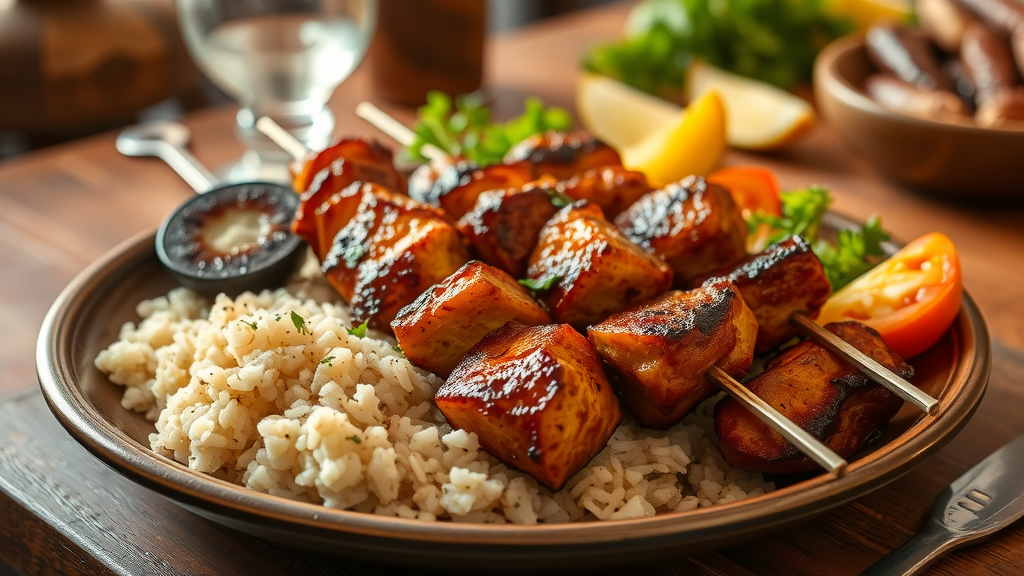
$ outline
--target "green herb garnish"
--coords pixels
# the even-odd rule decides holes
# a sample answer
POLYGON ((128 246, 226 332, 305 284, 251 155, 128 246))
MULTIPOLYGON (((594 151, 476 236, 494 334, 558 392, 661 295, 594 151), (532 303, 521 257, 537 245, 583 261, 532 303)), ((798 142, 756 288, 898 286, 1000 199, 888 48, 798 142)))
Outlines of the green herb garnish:
POLYGON ((361 324, 355 327, 347 329, 348 334, 354 336, 358 338, 362 338, 366 336, 368 327, 368 320, 364 320, 361 324))
POLYGON ((252 329, 254 331, 258 330, 257 329, 257 324, 255 321, 249 322, 251 321, 241 320, 242 319, 238 320, 252 329))
POLYGON ((859 230, 846 229, 839 231, 835 245, 817 237, 820 222, 832 201, 828 189, 818 186, 812 186, 807 189, 780 193, 783 216, 768 215, 758 210, 747 223, 752 234, 757 232, 761 224, 767 224, 771 230, 766 243, 772 244, 797 234, 805 239, 822 262, 833 291, 840 289, 877 264, 885 255, 881 244, 889 239, 889 234, 882 229, 880 218, 873 214, 859 230))
POLYGON ((533 291, 538 292, 546 291, 552 288, 555 284, 561 280, 562 276, 560 275, 554 275, 539 279, 534 279, 530 278, 520 279, 518 281, 521 285, 533 291))
POLYGON ((571 197, 555 189, 548 189, 547 194, 552 205, 558 208, 562 208, 571 204, 575 201, 571 197))
POLYGON ((433 91, 427 94, 427 103, 419 108, 418 118, 413 127, 415 139, 406 152, 412 159, 427 160, 422 151, 423 146, 429 143, 454 156, 462 156, 482 166, 500 163, 507 152, 516 144, 532 135, 551 130, 567 131, 573 127, 572 116, 563 108, 547 107, 537 98, 525 99, 523 114, 504 123, 491 122, 491 110, 484 105, 482 94, 476 93, 460 95, 453 99, 440 91, 433 91))
POLYGON ((396 345, 392 347, 392 349, 404 357, 405 357, 404 352, 401 346, 400 345, 396 345))
POLYGON ((320 361, 319 364, 326 364, 330 366, 330 367, 334 367, 332 363, 335 358, 334 356, 327 356, 320 361))
POLYGON ((680 101, 686 69, 694 58, 700 58, 717 67, 786 88, 809 82, 817 53, 830 41, 852 30, 852 23, 847 19, 832 15, 828 10, 829 0, 643 0, 631 10, 626 23, 624 39, 595 47, 584 58, 583 67, 587 70, 615 78, 647 92, 680 101))
POLYGON ((361 444, 361 438, 360 438, 356 435, 352 435, 345 438, 357 444, 361 444))
POLYGON ((296 328, 300 334, 309 334, 309 331, 305 323, 305 319, 292 310, 290 314, 293 323, 296 328))
POLYGON ((365 255, 366 251, 362 245, 358 244, 353 244, 346 248, 343 254, 343 259, 346 265, 349 269, 353 269, 357 267, 360 259, 365 255))

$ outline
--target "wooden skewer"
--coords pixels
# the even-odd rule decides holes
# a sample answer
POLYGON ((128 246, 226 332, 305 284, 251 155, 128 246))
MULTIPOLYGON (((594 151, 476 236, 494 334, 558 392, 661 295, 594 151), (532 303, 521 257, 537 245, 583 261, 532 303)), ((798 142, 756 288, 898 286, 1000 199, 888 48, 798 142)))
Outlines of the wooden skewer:
POLYGON ((803 314, 798 313, 793 316, 791 320, 803 334, 811 338, 829 350, 839 355, 858 368, 866 375, 921 410, 930 415, 936 414, 940 405, 937 400, 910 383, 839 337, 825 329, 803 314))
POLYGON ((716 366, 713 366, 707 373, 734 399, 749 410, 772 429, 778 432, 802 452, 817 463, 834 477, 838 478, 844 474, 847 464, 845 460, 813 436, 801 428, 747 388, 716 366))
POLYGON ((263 116, 258 119, 255 125, 258 130, 268 137, 296 160, 300 160, 306 157, 310 151, 306 146, 269 117, 263 116))
MULTIPOLYGON (((844 459, 754 394, 747 388, 717 367, 712 367, 708 373, 726 392, 794 445, 803 453, 815 461, 835 477, 842 476, 848 464, 844 459)), ((356 108, 356 113, 402 145, 410 146, 415 136, 411 130, 371 103, 363 101, 356 108)), ((435 159, 446 157, 448 153, 430 144, 424 146, 423 151, 428 158, 435 159)))
MULTIPOLYGON (((370 102, 362 101, 356 107, 356 114, 361 117, 399 143, 407 147, 411 146, 415 138, 415 133, 407 127, 370 102)), ((423 155, 432 160, 439 160, 449 156, 446 152, 434 145, 427 143, 422 148, 423 155)))

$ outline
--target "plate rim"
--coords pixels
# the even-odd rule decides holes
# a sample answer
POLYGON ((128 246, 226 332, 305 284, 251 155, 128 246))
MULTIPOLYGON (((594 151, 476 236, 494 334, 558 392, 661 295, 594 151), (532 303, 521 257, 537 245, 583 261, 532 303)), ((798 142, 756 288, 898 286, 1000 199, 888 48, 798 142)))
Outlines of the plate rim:
MULTIPOLYGON (((812 517, 862 496, 907 473, 949 442, 967 423, 984 396, 991 367, 991 350, 987 325, 966 289, 954 330, 957 355, 974 350, 975 362, 956 364, 945 385, 963 379, 963 391, 953 399, 943 394, 937 415, 921 415, 908 430, 851 464, 845 476, 834 480, 824 473, 750 499, 706 508, 637 519, 525 526, 429 522, 330 508, 261 493, 192 470, 137 443, 100 414, 77 386, 65 383, 74 378, 69 352, 59 345, 70 328, 68 319, 89 300, 97 298, 91 291, 122 264, 155 255, 154 230, 144 231, 118 245, 78 274, 59 295, 45 316, 36 346, 37 374, 46 402, 63 427, 90 452, 128 478, 200 514, 223 523, 238 520, 243 531, 251 521, 268 522, 266 533, 295 528, 296 533, 329 538, 361 536, 363 546, 372 546, 374 541, 407 543, 421 554, 443 554, 447 545, 569 550, 597 545, 672 546, 678 551, 680 543, 705 545, 731 535, 734 542, 812 517), (756 515, 751 523, 750 507, 765 508, 765 514, 756 515), (882 470, 874 472, 867 466, 885 458, 882 470)), ((833 227, 851 226, 854 220, 829 212, 833 227)))

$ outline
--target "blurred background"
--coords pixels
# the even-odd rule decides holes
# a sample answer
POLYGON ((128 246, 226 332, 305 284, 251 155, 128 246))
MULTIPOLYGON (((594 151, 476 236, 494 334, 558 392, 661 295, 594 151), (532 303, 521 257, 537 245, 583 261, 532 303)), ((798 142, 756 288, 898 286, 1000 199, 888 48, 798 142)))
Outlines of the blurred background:
MULTIPOLYGON (((176 118, 183 113, 231 101, 229 97, 202 77, 189 56, 179 35, 174 0, 0 0, 0 161, 32 150, 147 120, 176 118)), ((499 34, 538 20, 607 2, 609 0, 438 0, 437 4, 455 5, 456 10, 469 6, 486 20, 480 24, 487 34, 499 34)), ((396 7, 398 0, 381 0, 382 9, 396 7)))

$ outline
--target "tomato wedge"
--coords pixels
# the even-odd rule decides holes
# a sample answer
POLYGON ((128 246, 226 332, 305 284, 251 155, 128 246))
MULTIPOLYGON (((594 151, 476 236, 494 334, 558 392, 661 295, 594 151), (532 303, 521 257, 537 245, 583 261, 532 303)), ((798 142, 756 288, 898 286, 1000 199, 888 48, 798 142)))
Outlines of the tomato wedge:
POLYGON ((837 321, 855 320, 876 329, 890 348, 903 357, 908 358, 925 351, 938 341, 951 325, 958 313, 962 298, 962 271, 953 242, 942 233, 928 233, 914 240, 892 256, 832 295, 820 311, 816 321, 820 324, 837 321))
POLYGON ((770 169, 759 166, 732 166, 718 169, 705 179, 709 182, 723 186, 729 190, 734 200, 743 212, 744 219, 749 219, 750 215, 759 210, 778 216, 781 215, 781 203, 779 197, 780 188, 776 176, 770 169))

